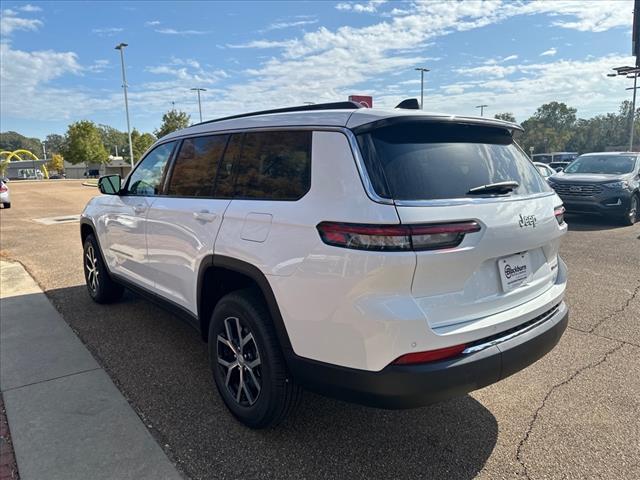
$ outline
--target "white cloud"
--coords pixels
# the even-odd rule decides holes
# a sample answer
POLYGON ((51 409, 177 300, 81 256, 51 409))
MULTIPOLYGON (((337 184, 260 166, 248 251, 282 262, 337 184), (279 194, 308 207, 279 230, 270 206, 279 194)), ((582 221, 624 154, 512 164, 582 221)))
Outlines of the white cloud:
POLYGON ((521 6, 523 13, 546 13, 558 17, 569 17, 553 21, 552 25, 564 28, 582 31, 601 32, 618 27, 631 27, 633 6, 633 0, 604 0, 579 2, 572 0, 538 0, 521 6))
POLYGON ((149 21, 146 21, 144 25, 147 26, 156 26, 161 24, 162 23, 158 20, 153 20, 149 21))
POLYGON ((29 4, 27 4, 18 8, 22 11, 25 12, 39 12, 43 10, 40 7, 29 4))
POLYGON ((317 19, 313 19, 311 20, 300 20, 288 22, 275 22, 271 24, 264 29, 259 32, 266 32, 274 30, 279 30, 284 29, 305 26, 319 23, 317 19))
POLYGON ((358 13, 375 13, 380 5, 384 4, 388 0, 371 0, 365 3, 343 2, 336 4, 335 8, 342 11, 352 11, 358 13))
POLYGON ((106 27, 104 28, 95 28, 91 30, 92 32, 93 33, 103 37, 110 37, 115 35, 123 31, 123 28, 119 27, 106 27))
POLYGON ((157 29, 154 31, 161 34, 189 36, 193 35, 205 35, 211 33, 210 31, 192 30, 179 30, 171 28, 163 28, 161 29, 157 29))
POLYGON ((43 24, 43 22, 37 19, 31 19, 18 17, 16 12, 9 9, 4 9, 0 18, 0 35, 5 36, 10 36, 15 31, 37 31, 43 24))
POLYGON ((551 48, 541 53, 540 56, 555 56, 557 52, 557 49, 554 47, 551 48))
POLYGON ((242 44, 229 44, 225 45, 229 48, 240 49, 258 49, 279 48, 283 48, 292 46, 296 43, 293 41, 280 41, 260 40, 256 40, 242 44))

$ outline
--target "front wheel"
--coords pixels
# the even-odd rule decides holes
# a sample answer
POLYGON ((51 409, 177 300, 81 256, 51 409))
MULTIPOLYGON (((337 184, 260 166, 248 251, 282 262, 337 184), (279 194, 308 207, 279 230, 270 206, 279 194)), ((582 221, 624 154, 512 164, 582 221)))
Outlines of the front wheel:
POLYGON ((7 209, 11 207, 11 203, 9 201, 8 203, 4 203, 3 206, 6 210, 7 209))
POLYGON ((629 226, 635 224, 638 219, 640 202, 639 198, 640 198, 638 194, 634 194, 631 198, 628 210, 622 220, 624 224, 629 226))
POLYGON ((299 402, 301 390, 289 377, 284 360, 268 310, 261 295, 253 289, 246 289, 228 294, 221 299, 214 310, 209 328, 208 343, 210 364, 218 391, 228 408, 236 418, 250 428, 260 429, 276 425, 283 421, 290 412, 299 402))

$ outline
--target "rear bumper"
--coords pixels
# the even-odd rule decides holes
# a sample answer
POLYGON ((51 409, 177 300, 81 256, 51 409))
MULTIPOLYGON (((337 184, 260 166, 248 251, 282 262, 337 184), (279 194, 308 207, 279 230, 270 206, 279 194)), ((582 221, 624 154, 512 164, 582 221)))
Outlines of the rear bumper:
POLYGON ((352 402, 380 408, 397 409, 418 407, 461 395, 494 383, 526 367, 541 358, 556 345, 566 328, 568 321, 568 308, 563 301, 558 307, 550 312, 547 316, 519 331, 515 329, 502 337, 492 338, 474 348, 469 348, 470 352, 453 359, 417 365, 389 365, 379 372, 351 369, 306 359, 294 355, 287 360, 294 379, 303 386, 319 393, 352 402))

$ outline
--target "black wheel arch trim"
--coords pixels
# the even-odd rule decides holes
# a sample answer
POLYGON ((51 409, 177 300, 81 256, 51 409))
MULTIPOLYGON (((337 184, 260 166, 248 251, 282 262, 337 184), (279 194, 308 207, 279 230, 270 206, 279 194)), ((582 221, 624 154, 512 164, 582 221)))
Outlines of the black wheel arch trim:
MULTIPOLYGON (((265 275, 259 268, 247 262, 235 258, 217 254, 213 254, 205 258, 201 263, 198 279, 197 299, 198 305, 198 317, 202 317, 200 310, 202 306, 201 298, 203 287, 202 283, 204 279, 204 275, 209 267, 219 267, 242 274, 254 281, 260 290, 263 296, 275 327, 279 342, 286 359, 293 350, 278 304, 270 284, 265 275)), ((200 318, 201 322, 209 320, 200 318)))

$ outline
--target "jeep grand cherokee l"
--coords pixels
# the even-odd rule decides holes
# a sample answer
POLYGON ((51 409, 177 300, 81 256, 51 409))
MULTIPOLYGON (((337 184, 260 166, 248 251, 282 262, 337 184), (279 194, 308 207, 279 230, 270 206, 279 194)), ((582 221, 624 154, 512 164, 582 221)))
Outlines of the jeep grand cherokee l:
POLYGON ((409 110, 372 110, 347 102, 257 112, 198 124, 158 139, 123 183, 115 174, 99 179, 102 194, 88 202, 81 219, 84 270, 89 294, 98 303, 117 301, 125 287, 155 299, 188 320, 207 340, 213 379, 228 409, 244 424, 257 429, 279 423, 299 400, 302 387, 365 405, 387 408, 410 408, 461 395, 509 376, 545 355, 557 343, 567 325, 568 313, 564 298, 567 270, 557 251, 566 230, 562 203, 511 137, 520 126, 496 120, 431 114, 409 110))

